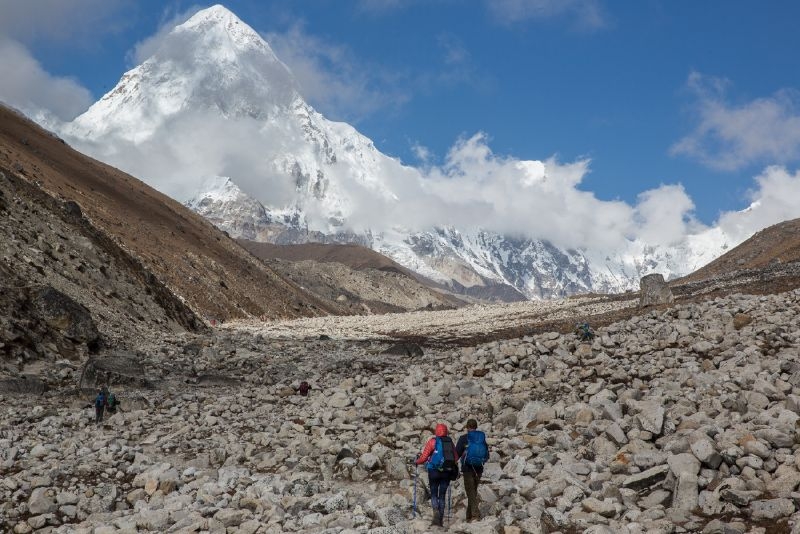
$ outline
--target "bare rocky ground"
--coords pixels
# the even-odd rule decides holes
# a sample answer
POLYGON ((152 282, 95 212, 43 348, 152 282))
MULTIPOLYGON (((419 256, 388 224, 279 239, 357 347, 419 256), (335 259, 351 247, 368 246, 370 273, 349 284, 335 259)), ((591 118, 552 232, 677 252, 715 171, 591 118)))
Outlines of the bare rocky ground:
MULTIPOLYGON (((796 220, 768 229, 695 275, 671 283, 676 302, 640 310, 637 294, 581 297, 553 302, 469 307, 456 310, 264 323, 233 322, 206 330, 196 314, 224 320, 240 317, 292 317, 354 312, 336 300, 318 298, 249 256, 223 234, 132 178, 71 151, 56 139, 0 107, 0 417, 0 532, 265 532, 386 533, 431 531, 424 479, 418 485, 420 518, 410 519, 414 485, 409 463, 440 420, 459 433, 466 418, 476 416, 491 440, 492 455, 481 490, 483 522, 464 524, 463 491, 457 486, 449 529, 455 532, 611 532, 800 533, 800 329, 800 277, 796 220), (94 387, 106 383, 122 398, 122 411, 95 427, 90 403, 94 387), (581 320, 590 320, 599 337, 583 344, 569 331, 581 320), (313 384, 310 397, 296 396, 294 387, 304 378, 313 384)), ((331 272, 326 290, 336 291, 342 272, 331 272)), ((368 281, 353 287, 368 293, 368 281)))
POLYGON ((626 297, 611 298, 607 296, 579 297, 564 300, 534 301, 493 305, 474 305, 452 310, 428 311, 360 317, 337 317, 331 316, 296 320, 276 321, 268 323, 253 321, 234 321, 222 326, 236 330, 244 329, 253 333, 280 339, 312 339, 324 335, 337 339, 354 341, 403 339, 438 345, 458 343, 468 343, 477 338, 502 337, 504 332, 540 324, 547 321, 571 320, 576 317, 594 316, 627 310, 635 311, 638 306, 638 294, 631 294, 626 297))
MULTIPOLYGON (((40 373, 47 391, 40 395, 0 394, 0 530, 14 532, 297 532, 355 533, 433 532, 423 476, 417 488, 420 517, 411 520, 414 472, 408 462, 419 450, 436 422, 447 422, 457 435, 467 417, 476 416, 489 437, 491 456, 480 491, 482 522, 465 524, 462 485, 453 490, 454 513, 447 528, 453 532, 685 532, 730 533, 800 532, 800 434, 800 289, 773 295, 733 294, 646 311, 598 328, 593 342, 581 342, 572 334, 549 332, 469 346, 426 347, 424 356, 407 346, 384 354, 390 343, 362 333, 339 334, 331 327, 321 340, 313 328, 298 340, 285 327, 229 326, 209 334, 168 334, 157 343, 143 342, 136 353, 99 353, 87 367, 40 373), (80 380, 84 388, 104 381, 120 394, 123 410, 95 428, 85 394, 75 389, 80 380), (313 384, 309 398, 296 395, 294 388, 302 378, 313 384)), ((543 315, 557 314, 559 304, 551 303, 543 315)))
MULTIPOLYGON (((528 301, 503 304, 474 305, 446 310, 424 310, 408 313, 360 317, 329 316, 268 322, 241 320, 230 321, 223 328, 242 329, 271 338, 301 340, 328 336, 335 339, 355 341, 374 340, 405 340, 427 345, 447 346, 456 345, 469 346, 483 342, 520 337, 549 331, 570 332, 578 322, 588 321, 593 325, 607 325, 642 313, 639 291, 615 295, 582 295, 560 300, 528 301)), ((793 290, 800 286, 800 260, 786 263, 774 263, 762 268, 730 271, 699 280, 691 277, 670 283, 671 289, 677 303, 692 303, 739 292, 751 294, 768 294, 793 290)))

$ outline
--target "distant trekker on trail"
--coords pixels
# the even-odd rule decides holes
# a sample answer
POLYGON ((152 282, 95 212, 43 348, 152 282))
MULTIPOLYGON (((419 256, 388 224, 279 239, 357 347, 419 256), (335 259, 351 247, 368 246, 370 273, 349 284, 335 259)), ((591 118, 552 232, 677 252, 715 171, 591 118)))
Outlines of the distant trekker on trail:
POLYGON ((98 392, 94 402, 96 415, 95 420, 95 424, 99 424, 102 422, 103 418, 104 411, 107 404, 107 396, 105 387, 97 390, 98 392))
POLYGON ((426 464, 428 474, 433 512, 432 526, 443 526, 447 496, 447 492, 450 482, 458 477, 458 458, 453 441, 448 435, 448 426, 440 423, 435 426, 435 436, 429 439, 415 462, 418 465, 426 464))
POLYGON ((583 342, 589 342, 593 341, 595 337, 595 333, 587 322, 576 324, 575 333, 579 340, 583 342))
POLYGON ((311 388, 310 384, 306 381, 304 380, 299 384, 298 391, 301 396, 307 396, 311 388))
POLYGON ((466 424, 467 433, 459 438, 456 447, 456 452, 462 463, 462 471, 467 500, 466 521, 480 520, 478 489, 483 471, 483 466, 489 457, 488 446, 486 442, 485 434, 477 429, 477 420, 469 419, 466 424))
POLYGON ((108 392, 106 401, 107 407, 107 411, 109 415, 113 415, 117 413, 117 408, 121 402, 119 400, 113 392, 108 392))

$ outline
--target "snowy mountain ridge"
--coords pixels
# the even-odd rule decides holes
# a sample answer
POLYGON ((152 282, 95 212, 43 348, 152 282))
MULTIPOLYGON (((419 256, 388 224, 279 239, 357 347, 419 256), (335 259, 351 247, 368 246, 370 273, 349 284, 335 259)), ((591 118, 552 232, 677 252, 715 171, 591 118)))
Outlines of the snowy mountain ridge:
POLYGON ((201 11, 166 35, 152 56, 124 75, 117 86, 62 130, 62 134, 81 150, 135 175, 190 206, 232 236, 279 243, 322 242, 359 242, 380 251, 399 263, 458 292, 488 299, 550 298, 581 292, 618 292, 637 288, 640 276, 656 271, 674 277, 690 272, 734 244, 720 231, 710 230, 668 247, 653 247, 628 239, 620 249, 609 252, 559 248, 546 241, 505 235, 480 228, 457 228, 443 223, 427 229, 407 229, 390 220, 375 228, 374 223, 382 207, 412 203, 425 192, 426 180, 420 171, 380 152, 370 140, 347 123, 329 121, 303 100, 295 78, 259 34, 219 4, 201 11), (398 184, 415 184, 413 189, 400 191, 398 184))

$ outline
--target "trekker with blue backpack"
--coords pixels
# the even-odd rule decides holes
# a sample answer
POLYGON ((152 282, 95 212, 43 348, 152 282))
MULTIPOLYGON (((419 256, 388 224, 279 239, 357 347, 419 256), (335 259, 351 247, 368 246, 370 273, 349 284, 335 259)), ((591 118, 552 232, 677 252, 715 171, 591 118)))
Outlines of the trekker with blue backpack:
POLYGON ((448 489, 450 482, 458 478, 458 458, 453 441, 448 435, 448 426, 440 423, 435 426, 435 436, 429 439, 415 462, 418 465, 426 464, 428 474, 433 512, 432 526, 443 526, 448 489))
POLYGON ((103 415, 105 408, 107 405, 107 390, 104 386, 103 388, 99 389, 96 397, 94 402, 95 408, 95 424, 99 425, 103 419, 103 415))
POLYGON ((477 429, 477 420, 469 419, 466 424, 467 432, 459 438, 456 448, 456 453, 461 459, 462 465, 461 469, 464 480, 464 485, 467 499, 466 521, 480 520, 478 489, 483 471, 484 464, 489 458, 488 446, 486 441, 485 434, 477 429))

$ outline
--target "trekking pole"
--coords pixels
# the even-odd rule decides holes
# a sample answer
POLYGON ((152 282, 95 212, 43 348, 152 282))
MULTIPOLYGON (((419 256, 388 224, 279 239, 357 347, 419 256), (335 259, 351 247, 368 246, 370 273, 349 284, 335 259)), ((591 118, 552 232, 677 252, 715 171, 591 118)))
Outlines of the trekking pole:
POLYGON ((413 498, 412 519, 415 519, 416 515, 417 493, 417 487, 418 469, 418 465, 415 465, 414 485, 413 498))
POLYGON ((447 513, 448 527, 452 519, 452 484, 448 486, 447 496, 448 502, 447 513))

